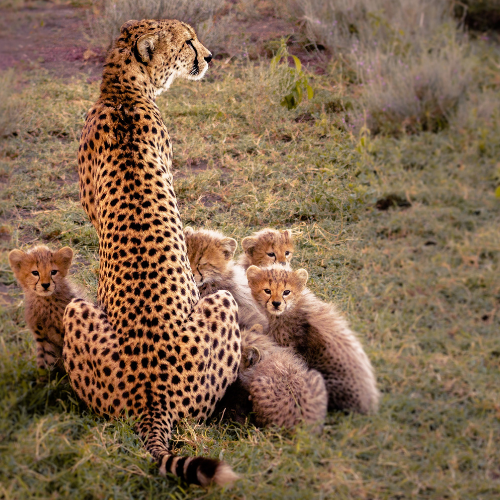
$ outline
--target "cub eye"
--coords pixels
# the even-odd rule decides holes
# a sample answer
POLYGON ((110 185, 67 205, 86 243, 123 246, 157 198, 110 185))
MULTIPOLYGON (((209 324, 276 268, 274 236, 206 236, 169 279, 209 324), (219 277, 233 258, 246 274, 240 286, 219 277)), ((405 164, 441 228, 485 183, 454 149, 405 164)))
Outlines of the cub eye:
POLYGON ((287 296, 292 292, 289 290, 284 290, 283 295, 283 296, 287 296))
POLYGON ((269 289, 264 289, 264 292, 269 295, 271 295, 271 290, 269 289))
POLYGON ((290 251, 285 251, 285 256, 288 256, 292 253, 290 251))
POLYGON ((266 254, 270 257, 275 258, 275 253, 273 252, 271 252, 266 254))
POLYGON ((32 271, 32 275, 37 276, 39 276, 39 272, 37 271, 32 271))
POLYGON ((58 272, 58 270, 52 270, 51 273, 52 276, 56 275, 58 272))

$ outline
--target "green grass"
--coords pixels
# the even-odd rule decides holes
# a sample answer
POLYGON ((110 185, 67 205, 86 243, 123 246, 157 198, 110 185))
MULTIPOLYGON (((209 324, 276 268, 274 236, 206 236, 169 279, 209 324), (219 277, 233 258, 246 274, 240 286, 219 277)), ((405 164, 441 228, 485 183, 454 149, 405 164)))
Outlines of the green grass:
POLYGON ((170 478, 161 477, 132 429, 133 423, 100 420, 79 403, 65 379, 42 382, 35 366, 34 343, 23 319, 21 297, 7 263, 8 250, 41 242, 56 246, 69 245, 76 249, 74 277, 95 296, 98 238, 78 203, 76 165, 78 138, 84 114, 98 95, 99 83, 88 84, 76 77, 70 83, 39 72, 23 75, 24 87, 14 96, 20 105, 14 133, 0 139, 0 293, 0 341, 0 499, 44 498, 113 499, 166 498, 309 498, 396 499, 407 498, 494 499, 500 494, 500 399, 498 388, 500 351, 499 200, 493 195, 500 182, 500 110, 497 80, 492 70, 498 63, 497 48, 478 45, 473 91, 445 131, 397 137, 354 136, 342 126, 343 112, 331 112, 332 96, 354 97, 355 89, 336 71, 309 78, 316 91, 315 99, 290 112, 278 105, 266 68, 216 62, 203 83, 179 82, 158 101, 174 143, 175 185, 184 223, 218 229, 238 240, 263 226, 290 227, 296 232, 297 250, 293 263, 310 271, 310 288, 321 298, 337 303, 350 320, 374 364, 383 398, 376 416, 329 414, 323 435, 318 438, 299 428, 296 435, 213 420, 209 423, 184 422, 177 431, 173 448, 180 453, 224 457, 242 477, 232 490, 189 488, 170 478), (412 206, 376 210, 376 201, 395 194, 412 206), (315 120, 296 123, 297 116, 309 112, 315 120))

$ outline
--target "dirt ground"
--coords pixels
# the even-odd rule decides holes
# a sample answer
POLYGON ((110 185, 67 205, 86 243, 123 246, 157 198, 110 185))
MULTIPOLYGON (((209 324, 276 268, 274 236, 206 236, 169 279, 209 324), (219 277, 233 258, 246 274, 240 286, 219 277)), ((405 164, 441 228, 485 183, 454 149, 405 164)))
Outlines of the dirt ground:
POLYGON ((89 42, 86 33, 86 21, 89 9, 59 3, 41 2, 33 6, 16 9, 8 8, 0 8, 0 71, 11 67, 30 68, 43 68, 60 77, 66 78, 76 73, 88 73, 90 79, 98 78, 101 73, 103 56, 93 51, 88 50, 89 42))

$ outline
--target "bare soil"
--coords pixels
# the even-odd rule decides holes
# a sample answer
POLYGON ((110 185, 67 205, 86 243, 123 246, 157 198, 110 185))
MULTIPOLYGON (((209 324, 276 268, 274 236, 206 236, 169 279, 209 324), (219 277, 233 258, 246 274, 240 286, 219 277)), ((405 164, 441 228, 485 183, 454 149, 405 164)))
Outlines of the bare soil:
POLYGON ((76 73, 87 73, 91 80, 100 78, 104 56, 95 50, 88 50, 89 43, 86 34, 86 20, 89 9, 55 2, 38 2, 35 6, 16 9, 0 8, 0 71, 13 67, 26 68, 42 68, 59 77, 67 78, 72 76, 76 73))

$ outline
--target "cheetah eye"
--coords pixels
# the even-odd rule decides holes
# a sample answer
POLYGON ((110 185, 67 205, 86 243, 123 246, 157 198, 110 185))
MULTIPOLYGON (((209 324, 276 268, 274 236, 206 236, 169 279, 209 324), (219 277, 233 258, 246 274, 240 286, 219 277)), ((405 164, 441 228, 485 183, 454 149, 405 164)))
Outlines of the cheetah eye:
POLYGON ((267 253, 268 256, 272 258, 275 258, 276 256, 274 252, 269 252, 271 253, 267 253))
POLYGON ((283 295, 283 296, 287 296, 292 292, 289 290, 284 290, 283 295))
POLYGON ((32 271, 32 275, 37 276, 39 276, 39 272, 37 271, 32 271))
POLYGON ((55 276, 58 272, 58 270, 52 270, 51 273, 52 276, 55 276))
POLYGON ((292 253, 290 251, 285 251, 285 256, 287 257, 292 253))
POLYGON ((269 289, 264 289, 264 292, 269 295, 271 295, 271 290, 269 289))
POLYGON ((195 49, 193 45, 192 40, 187 40, 186 42, 194 51, 195 49))

